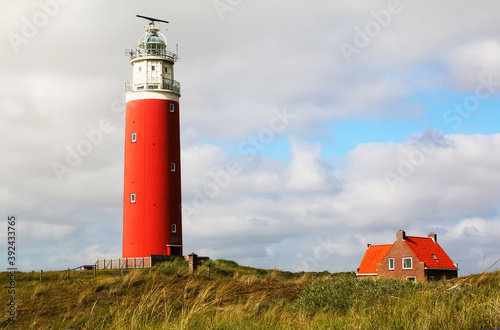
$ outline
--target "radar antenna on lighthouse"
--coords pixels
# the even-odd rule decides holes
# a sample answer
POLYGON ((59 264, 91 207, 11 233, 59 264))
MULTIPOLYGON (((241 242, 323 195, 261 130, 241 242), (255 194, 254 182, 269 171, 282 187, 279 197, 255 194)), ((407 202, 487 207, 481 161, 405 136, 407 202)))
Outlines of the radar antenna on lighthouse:
POLYGON ((164 20, 152 18, 150 17, 140 15, 136 15, 136 17, 143 18, 149 20, 149 21, 155 23, 153 22, 158 22, 169 23, 169 22, 164 20))

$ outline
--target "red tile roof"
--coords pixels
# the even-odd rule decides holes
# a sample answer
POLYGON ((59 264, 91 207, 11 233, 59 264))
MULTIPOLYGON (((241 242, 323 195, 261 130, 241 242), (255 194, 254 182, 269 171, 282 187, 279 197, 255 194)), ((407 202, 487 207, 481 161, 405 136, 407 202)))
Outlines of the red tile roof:
POLYGON ((359 275, 377 274, 377 264, 382 262, 385 257, 390 250, 394 244, 389 244, 387 245, 371 245, 366 251, 361 263, 359 267, 358 274, 359 275))
POLYGON ((454 269, 458 269, 453 262, 441 247, 438 243, 434 242, 431 238, 420 237, 406 236, 405 244, 412 250, 414 254, 420 262, 424 262, 427 268, 454 269), (433 255, 436 257, 435 259, 433 255))

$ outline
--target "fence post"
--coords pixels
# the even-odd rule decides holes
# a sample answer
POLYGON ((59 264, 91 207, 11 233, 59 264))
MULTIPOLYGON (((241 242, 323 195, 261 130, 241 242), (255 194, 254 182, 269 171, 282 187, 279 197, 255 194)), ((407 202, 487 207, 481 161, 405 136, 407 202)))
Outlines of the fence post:
POLYGON ((43 274, 43 270, 41 270, 40 273, 40 282, 42 282, 43 274))
POLYGON ((195 254, 194 252, 188 255, 189 267, 189 272, 192 273, 196 271, 197 270, 198 262, 197 254, 195 254))
POLYGON ((69 282, 70 278, 70 268, 68 268, 67 273, 67 279, 69 282))

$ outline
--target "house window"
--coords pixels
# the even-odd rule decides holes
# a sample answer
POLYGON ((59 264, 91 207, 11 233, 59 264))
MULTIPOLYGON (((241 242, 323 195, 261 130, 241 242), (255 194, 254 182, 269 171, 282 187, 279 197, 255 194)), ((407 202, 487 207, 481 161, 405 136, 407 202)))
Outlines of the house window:
POLYGON ((407 276, 406 279, 408 281, 415 282, 416 281, 416 277, 414 276, 407 276))
POLYGON ((175 108, 174 104, 170 104, 170 112, 174 112, 175 108))
POLYGON ((388 263, 389 261, 389 270, 394 270, 394 258, 389 258, 388 263))
POLYGON ((135 203, 136 201, 136 195, 137 194, 133 193, 130 195, 130 199, 131 203, 135 203))
POLYGON ((171 171, 174 172, 175 172, 175 163, 171 163, 171 171))
POLYGON ((131 136, 131 142, 136 142, 137 141, 136 137, 136 133, 132 133, 131 136))
POLYGON ((438 261, 438 259, 435 254, 431 254, 435 261, 438 261))
POLYGON ((403 269, 412 269, 412 258, 404 258, 402 259, 403 263, 403 269))
POLYGON ((176 224, 172 224, 172 233, 176 233, 176 224))

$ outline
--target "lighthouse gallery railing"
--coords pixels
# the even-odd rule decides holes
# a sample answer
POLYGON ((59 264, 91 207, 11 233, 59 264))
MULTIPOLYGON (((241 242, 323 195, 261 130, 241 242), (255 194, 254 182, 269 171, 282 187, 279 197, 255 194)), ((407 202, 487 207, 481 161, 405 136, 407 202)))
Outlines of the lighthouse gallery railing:
POLYGON ((169 79, 162 79, 162 81, 160 84, 156 83, 148 83, 144 85, 133 86, 131 81, 126 82, 125 85, 125 92, 136 91, 140 91, 148 89, 149 90, 169 90, 180 94, 180 83, 177 81, 169 79))
POLYGON ((178 60, 177 54, 174 53, 166 50, 160 49, 137 49, 139 50, 134 50, 130 51, 130 59, 132 60, 137 58, 146 57, 159 57, 163 58, 168 59, 174 62, 178 60))

